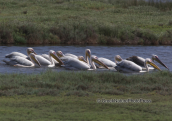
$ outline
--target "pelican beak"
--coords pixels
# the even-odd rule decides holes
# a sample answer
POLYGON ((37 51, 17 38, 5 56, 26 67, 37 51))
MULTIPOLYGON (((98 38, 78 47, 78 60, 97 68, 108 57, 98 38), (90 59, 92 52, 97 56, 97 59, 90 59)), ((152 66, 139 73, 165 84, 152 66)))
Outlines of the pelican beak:
POLYGON ((84 62, 87 63, 87 61, 83 58, 85 57, 79 56, 78 58, 79 60, 84 62))
POLYGON ((155 57, 154 61, 155 60, 163 66, 169 70, 169 68, 159 59, 156 55, 155 57))
POLYGON ((41 65, 37 59, 36 59, 34 55, 31 54, 30 56, 34 62, 38 64, 40 67, 41 65))
POLYGON ((50 54, 55 60, 59 62, 60 65, 64 65, 64 64, 61 60, 56 54, 55 52, 51 53, 50 54))
POLYGON ((147 64, 149 64, 160 71, 162 70, 154 63, 150 61, 148 61, 147 64))
POLYGON ((57 51, 56 53, 58 57, 63 57, 64 55, 61 51, 57 51))
POLYGON ((107 69, 109 69, 108 66, 107 66, 102 62, 99 60, 95 58, 92 58, 92 62, 93 61, 98 64, 101 65, 107 69))

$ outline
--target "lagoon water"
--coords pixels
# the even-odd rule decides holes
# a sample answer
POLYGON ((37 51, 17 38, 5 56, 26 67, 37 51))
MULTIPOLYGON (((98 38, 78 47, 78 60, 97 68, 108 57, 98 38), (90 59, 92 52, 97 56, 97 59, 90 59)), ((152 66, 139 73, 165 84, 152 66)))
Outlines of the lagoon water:
MULTIPOLYGON (((158 55, 159 59, 166 64, 167 68, 168 66, 171 72, 172 70, 172 46, 32 46, 34 47, 31 46, 35 51, 37 54, 48 54, 48 51, 51 50, 57 51, 61 51, 65 54, 66 53, 71 53, 77 55, 83 55, 85 58, 85 49, 90 49, 92 55, 96 55, 98 57, 104 57, 114 61, 114 56, 116 55, 120 55, 123 59, 127 59, 125 58, 135 55, 140 56, 144 58, 151 58, 151 55, 154 54, 158 55)), ((5 59, 5 55, 14 51, 24 53, 22 54, 27 54, 26 52, 27 46, 0 46, 0 73, 29 73, 27 74, 34 73, 40 73, 45 71, 49 68, 44 67, 36 68, 28 68, 16 67, 10 66, 5 64, 2 60, 5 59)), ((51 68, 51 70, 56 71, 72 71, 70 70, 65 70, 67 69, 56 67, 58 68, 51 68)), ((166 70, 164 67, 159 64, 160 63, 155 62, 162 70, 166 70)))

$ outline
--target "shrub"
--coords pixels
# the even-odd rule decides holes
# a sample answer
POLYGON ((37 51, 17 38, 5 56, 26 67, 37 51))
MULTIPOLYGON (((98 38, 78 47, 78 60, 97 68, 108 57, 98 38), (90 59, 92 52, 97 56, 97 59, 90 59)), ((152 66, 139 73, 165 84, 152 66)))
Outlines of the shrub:
POLYGON ((20 35, 16 34, 13 34, 13 36, 15 44, 26 44, 27 42, 25 38, 20 35))

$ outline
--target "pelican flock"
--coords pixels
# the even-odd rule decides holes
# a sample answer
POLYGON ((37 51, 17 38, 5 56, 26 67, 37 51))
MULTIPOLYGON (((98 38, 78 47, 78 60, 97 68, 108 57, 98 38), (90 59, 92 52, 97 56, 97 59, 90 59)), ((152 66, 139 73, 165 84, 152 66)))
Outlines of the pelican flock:
POLYGON ((53 67, 57 67, 69 69, 74 70, 72 69, 81 70, 94 70, 103 68, 108 70, 112 70, 113 69, 119 72, 130 73, 135 73, 148 72, 151 70, 157 70, 161 71, 161 69, 153 62, 156 61, 166 68, 168 69, 168 67, 159 59, 157 55, 152 55, 151 59, 149 58, 144 59, 144 58, 138 56, 134 56, 130 57, 125 60, 124 60, 118 55, 115 56, 113 61, 109 59, 102 57, 97 57, 96 55, 92 55, 90 49, 86 49, 85 52, 85 59, 82 55, 78 56, 69 53, 63 54, 62 51, 57 51, 51 50, 46 54, 39 55, 35 52, 33 48, 27 48, 26 53, 27 51, 27 55, 24 54, 19 52, 12 52, 8 54, 4 55, 6 59, 2 60, 8 65, 16 67, 53 67))

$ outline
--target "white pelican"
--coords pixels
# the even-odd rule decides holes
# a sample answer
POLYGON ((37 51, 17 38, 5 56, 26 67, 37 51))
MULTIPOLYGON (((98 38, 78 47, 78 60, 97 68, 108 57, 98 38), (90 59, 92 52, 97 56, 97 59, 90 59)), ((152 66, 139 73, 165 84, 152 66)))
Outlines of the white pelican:
POLYGON ((24 54, 19 52, 11 52, 10 54, 6 54, 5 57, 6 58, 13 58, 15 56, 19 56, 25 58, 29 57, 24 54))
POLYGON ((50 67, 54 67, 55 66, 54 61, 53 62, 51 57, 53 57, 53 59, 57 61, 58 63, 59 61, 59 65, 63 65, 63 63, 56 55, 55 51, 51 50, 49 52, 49 59, 48 60, 43 57, 44 56, 38 55, 36 54, 33 48, 27 48, 27 51, 28 57, 30 53, 34 53, 35 55, 35 56, 41 65, 50 67))
MULTIPOLYGON (((161 70, 157 65, 153 63, 151 59, 147 58, 146 57, 144 64, 144 65, 146 69, 146 71, 142 71, 142 67, 138 65, 131 61, 127 60, 123 60, 117 63, 117 66, 115 68, 117 71, 122 72, 128 73, 141 72, 146 72, 147 71, 148 72, 149 71, 148 64, 152 65, 153 67, 159 70, 161 70)), ((118 54, 115 58, 115 62, 121 60, 121 58, 118 54)))
MULTIPOLYGON (((56 54, 61 58, 62 57, 70 57, 74 58, 79 59, 79 60, 84 62, 87 63, 83 56, 77 56, 73 54, 68 53, 64 54, 60 51, 57 51, 56 54)), ((62 58, 62 59, 63 59, 64 58, 62 58)))
MULTIPOLYGON (((115 67, 116 65, 116 63, 108 59, 102 57, 98 57, 98 60, 105 64, 107 67, 112 68, 110 67, 115 67)), ((89 58, 91 54, 91 53, 90 49, 86 49, 85 52, 85 57, 88 64, 89 64, 88 56, 89 58)), ((100 68, 104 68, 104 67, 96 65, 96 67, 100 68)))
POLYGON ((35 55, 36 54, 32 53, 29 55, 30 59, 30 60, 27 59, 20 56, 15 56, 12 58, 10 58, 10 61, 2 60, 7 64, 12 66, 27 67, 33 67, 36 65, 33 63, 39 64, 37 65, 41 66, 39 62, 35 56, 35 55))
POLYGON ((40 55, 35 55, 41 65, 50 67, 54 67, 55 65, 54 61, 52 60, 52 56, 59 64, 60 65, 65 65, 63 63, 56 54, 55 51, 51 50, 49 52, 49 60, 46 59, 40 55))
MULTIPOLYGON (((30 59, 29 56, 26 55, 22 53, 18 52, 11 52, 10 54, 6 54, 5 58, 15 58, 13 57, 18 56, 28 59, 30 59)), ((29 55, 31 53, 35 53, 36 54, 33 49, 34 48, 27 48, 27 54, 29 55)))
MULTIPOLYGON (((41 56, 50 61, 49 55, 47 54, 42 54, 41 56)), ((59 61, 56 61, 53 57, 52 60, 55 64, 56 65, 60 64, 57 62, 59 61)))
MULTIPOLYGON (((64 65, 65 63, 65 67, 69 67, 70 69, 70 67, 75 69, 86 70, 92 70, 90 67, 90 65, 84 62, 79 60, 76 58, 71 57, 67 56, 61 57, 63 61, 64 60, 65 60, 64 65)), ((94 71, 96 68, 95 63, 93 62, 95 62, 103 66, 108 69, 108 67, 100 61, 98 59, 96 56, 91 56, 90 58, 90 62, 94 71)))
MULTIPOLYGON (((100 57, 98 57, 98 59, 110 68, 112 68, 116 66, 116 63, 106 58, 100 57)), ((99 65, 95 65, 99 68, 105 68, 99 65)))
MULTIPOLYGON (((99 62, 102 62, 100 63, 96 63, 101 66, 97 66, 96 64, 96 67, 101 68, 99 67, 104 68, 110 69, 108 68, 111 67, 112 67, 113 63, 113 61, 111 64, 110 60, 109 60, 105 58, 100 58, 100 59, 96 56, 94 55, 95 56, 92 55, 91 54, 91 50, 90 49, 86 49, 85 52, 85 56, 87 64, 89 65, 89 61, 88 57, 89 58, 92 56, 92 57, 96 57, 98 61, 99 59, 99 62), (100 64, 103 63, 103 67, 102 64, 100 64), (106 60, 108 61, 105 61, 106 60), (107 66, 104 66, 105 65, 107 66)), ((91 63, 91 59, 90 61, 91 63)), ((93 64, 91 64, 91 65, 92 65, 93 64)), ((115 63, 115 65, 116 65, 116 64, 115 63)))
MULTIPOLYGON (((129 60, 133 62, 142 67, 144 67, 144 65, 145 59, 141 57, 137 56, 133 56, 128 58, 125 60, 129 60)), ((157 55, 152 54, 152 60, 155 61, 156 61, 169 70, 169 68, 159 59, 157 55)), ((149 68, 150 68, 150 67, 149 66, 149 68)))

